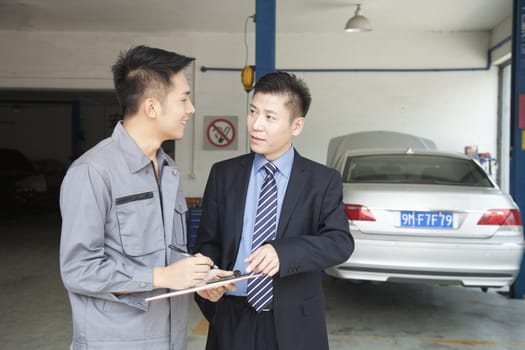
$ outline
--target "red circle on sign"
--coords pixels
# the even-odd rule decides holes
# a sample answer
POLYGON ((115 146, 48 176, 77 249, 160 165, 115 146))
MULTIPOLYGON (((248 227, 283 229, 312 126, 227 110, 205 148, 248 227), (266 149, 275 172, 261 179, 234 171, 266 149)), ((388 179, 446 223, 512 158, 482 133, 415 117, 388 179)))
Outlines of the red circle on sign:
POLYGON ((218 147, 226 147, 232 144, 232 143, 235 138, 235 129, 232 123, 228 120, 221 118, 212 121, 209 125, 207 129, 207 139, 213 146, 218 147), (231 135, 229 134, 231 129, 231 135), (227 124, 224 126, 222 125, 227 124))

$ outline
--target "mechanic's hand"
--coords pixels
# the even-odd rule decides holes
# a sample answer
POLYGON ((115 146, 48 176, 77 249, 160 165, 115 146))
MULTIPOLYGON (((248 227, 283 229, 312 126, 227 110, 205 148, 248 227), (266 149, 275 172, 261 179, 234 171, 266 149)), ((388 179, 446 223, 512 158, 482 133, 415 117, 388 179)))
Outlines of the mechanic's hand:
POLYGON ((155 267, 153 274, 153 288, 185 289, 202 283, 207 276, 214 262, 210 258, 197 253, 196 255, 179 260, 172 264, 165 267, 155 267))
POLYGON ((234 277, 234 271, 231 271, 223 270, 216 268, 218 269, 210 269, 203 281, 203 283, 207 283, 221 280, 227 278, 234 277))
POLYGON ((244 260, 249 264, 246 269, 246 272, 262 273, 270 277, 276 274, 279 270, 280 266, 280 262, 277 253, 274 248, 271 244, 265 244, 257 249, 244 260))

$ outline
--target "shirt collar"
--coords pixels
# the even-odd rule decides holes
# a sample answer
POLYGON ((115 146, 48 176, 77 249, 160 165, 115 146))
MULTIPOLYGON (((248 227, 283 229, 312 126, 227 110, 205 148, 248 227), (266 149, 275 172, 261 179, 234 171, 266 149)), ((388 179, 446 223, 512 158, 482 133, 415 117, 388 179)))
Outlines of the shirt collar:
MULTIPOLYGON (((146 156, 142 150, 123 127, 122 122, 118 122, 115 127, 112 136, 113 141, 117 144, 121 151, 124 159, 128 166, 130 171, 134 173, 151 164, 151 160, 146 156)), ((158 164, 165 167, 165 165, 174 166, 173 160, 160 148, 157 153, 158 164)))
MULTIPOLYGON (((271 162, 277 167, 279 173, 283 175, 285 178, 289 178, 294 158, 294 150, 291 146, 288 151, 287 151, 282 155, 278 158, 271 162)), ((254 168, 256 172, 261 171, 263 166, 268 162, 262 154, 256 153, 254 159, 254 168)))

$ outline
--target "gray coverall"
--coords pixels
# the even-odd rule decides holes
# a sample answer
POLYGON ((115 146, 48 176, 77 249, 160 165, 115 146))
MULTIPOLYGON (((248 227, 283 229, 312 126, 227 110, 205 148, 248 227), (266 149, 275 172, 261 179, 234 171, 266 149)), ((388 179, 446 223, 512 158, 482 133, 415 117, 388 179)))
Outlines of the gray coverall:
POLYGON ((152 163, 127 133, 119 122, 111 137, 104 140, 77 159, 68 170, 61 188, 60 206, 62 218, 62 227, 60 247, 60 267, 62 279, 70 298, 73 321, 73 338, 71 349, 95 350, 118 349, 134 350, 143 349, 185 349, 186 341, 189 296, 182 296, 146 303, 145 298, 167 292, 166 289, 152 289, 153 268, 170 264, 181 258, 179 254, 168 249, 169 243, 186 250, 186 230, 185 213, 187 209, 185 199, 180 187, 180 171, 176 168, 172 159, 160 149, 158 153, 160 179, 157 181, 152 163))

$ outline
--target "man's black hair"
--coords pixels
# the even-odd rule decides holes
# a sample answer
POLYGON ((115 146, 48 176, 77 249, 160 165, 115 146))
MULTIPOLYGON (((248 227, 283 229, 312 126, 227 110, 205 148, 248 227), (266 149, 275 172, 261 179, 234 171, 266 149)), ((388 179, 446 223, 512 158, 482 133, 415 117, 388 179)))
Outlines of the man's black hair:
POLYGON ((124 116, 131 115, 136 113, 143 98, 145 93, 157 93, 161 98, 164 93, 171 85, 171 77, 188 66, 193 59, 173 52, 141 45, 132 48, 125 52, 121 52, 116 62, 112 67, 114 85, 118 99, 124 116))
POLYGON ((304 81, 293 74, 281 71, 266 74, 255 84, 253 94, 261 93, 276 94, 285 94, 289 96, 288 104, 291 114, 292 119, 299 117, 305 117, 309 109, 311 101, 311 97, 310 92, 304 81))

